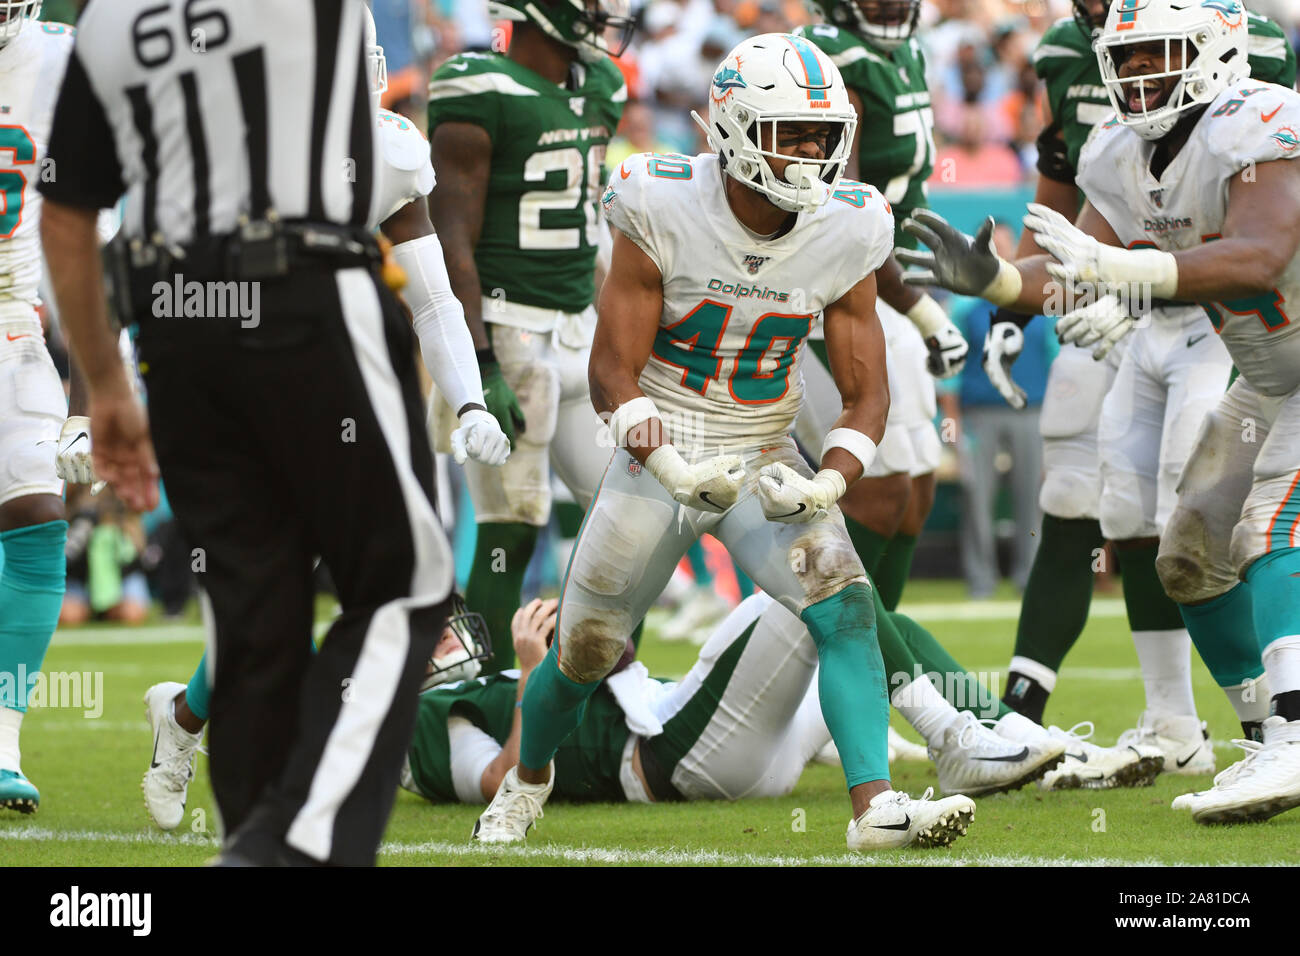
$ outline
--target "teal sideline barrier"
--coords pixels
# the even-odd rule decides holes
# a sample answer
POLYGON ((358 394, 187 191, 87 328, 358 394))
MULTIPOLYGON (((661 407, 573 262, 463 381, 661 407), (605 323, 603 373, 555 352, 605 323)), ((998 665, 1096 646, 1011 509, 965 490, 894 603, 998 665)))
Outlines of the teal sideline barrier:
POLYGON ((1025 213, 1025 205, 1033 200, 1034 186, 1029 184, 1017 187, 973 190, 944 190, 932 189, 929 194, 930 207, 958 229, 971 234, 977 230, 986 216, 991 215, 1007 223, 1018 238, 1022 228, 1021 222, 1025 213))

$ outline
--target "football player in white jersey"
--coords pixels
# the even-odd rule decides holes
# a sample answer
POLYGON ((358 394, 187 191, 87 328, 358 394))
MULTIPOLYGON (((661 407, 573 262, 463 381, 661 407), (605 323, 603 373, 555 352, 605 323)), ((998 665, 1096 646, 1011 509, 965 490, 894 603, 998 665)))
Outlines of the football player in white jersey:
POLYGON ((607 417, 616 449, 574 550, 562 594, 557 638, 526 690, 519 765, 508 772, 473 836, 484 843, 521 841, 554 783, 551 761, 559 745, 579 723, 587 700, 623 654, 626 639, 668 580, 687 547, 702 533, 713 533, 757 585, 805 621, 818 648, 820 704, 842 758, 854 811, 847 838, 850 849, 947 844, 965 831, 975 807, 968 797, 916 801, 890 788, 886 741, 888 706, 870 587, 835 502, 870 466, 889 411, 883 336, 875 313, 876 271, 889 255, 893 225, 884 199, 864 184, 838 184, 856 122, 842 79, 831 60, 801 37, 767 33, 742 42, 720 65, 711 82, 707 137, 716 151, 693 157, 638 154, 615 168, 601 203, 617 231, 610 271, 603 287, 589 373, 594 408, 607 417), (820 313, 844 410, 822 446, 822 468, 814 477, 788 435, 804 391, 795 358, 820 313))
POLYGON ((63 482, 56 473, 58 441, 68 408, 60 379, 47 350, 37 309, 42 260, 39 236, 41 197, 36 187, 48 170, 45 161, 54 105, 72 46, 73 30, 65 25, 37 21, 42 3, 5 1, 0 3, 0 91, 5 107, 4 125, 0 127, 0 188, 5 196, 0 222, 0 551, 4 551, 0 580, 0 807, 31 813, 39 806, 39 792, 21 772, 19 738, 29 686, 39 671, 58 619, 65 583, 64 549, 67 527, 62 497, 63 482))
POLYGON ((1179 483, 1178 501, 1161 537, 1157 569, 1167 594, 1185 608, 1237 618, 1238 630, 1254 629, 1271 693, 1271 715, 1263 723, 1263 742, 1242 742, 1249 755, 1217 776, 1213 789, 1175 800, 1201 822, 1265 819, 1300 804, 1300 375, 1300 327, 1287 315, 1300 297, 1300 166, 1285 161, 1300 154, 1300 96, 1287 87, 1248 80, 1245 13, 1239 1, 1122 0, 1112 7, 1095 51, 1116 116, 1095 129, 1081 153, 1078 182, 1088 199, 1075 225, 1044 207, 1032 207, 1026 223, 1049 254, 1008 263, 935 217, 912 227, 934 251, 928 262, 932 280, 1032 312, 1066 289, 1101 297, 1061 321, 1062 340, 1104 349, 1138 324, 1128 307, 1145 292, 1157 298, 1199 303, 1241 373, 1206 419, 1179 483))
MULTIPOLYGON (((403 296, 410 309, 425 366, 440 391, 456 410, 460 426, 451 433, 451 446, 457 463, 472 459, 488 466, 500 466, 511 454, 508 439, 484 404, 479 369, 460 303, 452 293, 438 237, 432 227, 424 199, 436 183, 427 140, 410 120, 377 106, 386 85, 386 65, 382 48, 377 43, 372 15, 365 6, 366 54, 381 155, 374 219, 370 224, 392 242, 391 257, 406 275, 403 296)), ((154 733, 151 765, 142 782, 146 808, 157 825, 167 831, 181 823, 194 762, 207 719, 210 688, 205 653, 187 685, 169 681, 152 686, 145 694, 146 714, 154 733)))

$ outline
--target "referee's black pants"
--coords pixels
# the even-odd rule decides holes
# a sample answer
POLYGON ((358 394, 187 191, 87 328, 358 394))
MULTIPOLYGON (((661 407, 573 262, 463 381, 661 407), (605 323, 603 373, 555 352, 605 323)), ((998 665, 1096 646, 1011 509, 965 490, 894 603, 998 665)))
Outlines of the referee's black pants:
POLYGON ((347 865, 372 865, 392 806, 416 714, 418 685, 446 616, 452 579, 451 550, 434 512, 433 465, 417 383, 412 333, 397 301, 367 269, 319 269, 261 283, 258 325, 247 329, 236 319, 141 317, 140 362, 147 388, 153 439, 167 495, 190 548, 197 577, 210 602, 209 660, 215 675, 210 710, 210 776, 227 836, 225 852, 259 863, 314 860, 347 865), (343 610, 315 655, 308 646, 313 624, 313 556, 327 563, 343 610))

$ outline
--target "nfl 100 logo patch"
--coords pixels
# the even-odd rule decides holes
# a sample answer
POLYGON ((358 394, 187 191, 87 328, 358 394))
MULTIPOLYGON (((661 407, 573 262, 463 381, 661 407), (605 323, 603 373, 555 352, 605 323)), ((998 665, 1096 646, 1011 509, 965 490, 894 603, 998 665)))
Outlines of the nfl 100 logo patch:
POLYGON ((769 256, 747 255, 743 257, 743 262, 748 271, 748 273, 752 275, 756 274, 760 267, 772 257, 769 256))
POLYGON ((627 468, 628 474, 632 477, 639 477, 643 469, 643 467, 641 463, 635 459, 631 459, 628 464, 627 468))

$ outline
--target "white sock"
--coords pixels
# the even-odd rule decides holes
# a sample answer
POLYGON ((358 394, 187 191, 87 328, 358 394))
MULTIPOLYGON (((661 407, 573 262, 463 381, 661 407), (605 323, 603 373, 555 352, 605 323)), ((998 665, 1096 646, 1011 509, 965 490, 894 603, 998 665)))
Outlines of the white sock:
POLYGON ((1222 688, 1241 723, 1261 723, 1269 714, 1271 693, 1267 672, 1254 679, 1245 681, 1240 684, 1222 688))
POLYGON ((919 732, 929 745, 938 747, 941 743, 944 730, 957 716, 957 711, 937 690, 925 675, 920 675, 907 684, 896 689, 891 696, 891 702, 911 725, 919 732))
POLYGON ((21 771, 20 760, 19 735, 24 713, 19 711, 4 707, 0 707, 0 770, 21 771))
POLYGON ((1191 641, 1186 628, 1160 631, 1134 631, 1133 636, 1145 688, 1147 712, 1154 718, 1174 716, 1197 716, 1191 682, 1191 641))
POLYGON ((1269 643, 1262 655, 1271 695, 1300 691, 1300 635, 1279 638, 1269 643))

